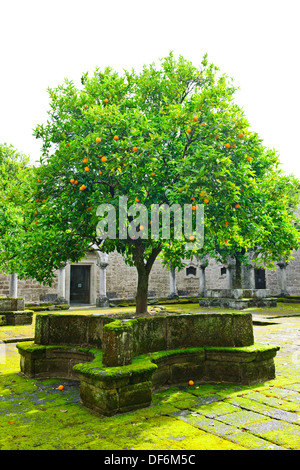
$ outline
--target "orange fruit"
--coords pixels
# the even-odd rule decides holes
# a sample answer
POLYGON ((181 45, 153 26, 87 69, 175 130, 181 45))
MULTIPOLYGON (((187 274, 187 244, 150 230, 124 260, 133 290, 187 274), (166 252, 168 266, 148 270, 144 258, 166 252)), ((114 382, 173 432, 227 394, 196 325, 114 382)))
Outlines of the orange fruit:
POLYGON ((197 206, 192 206, 192 210, 195 211, 197 206))
POLYGON ((136 152, 137 151, 137 147, 135 145, 132 150, 134 151, 132 152, 136 152))
POLYGON ((190 236, 189 239, 190 241, 194 241, 195 239, 195 237, 194 236, 190 236))
POLYGON ((76 186, 78 184, 78 180, 75 180, 74 183, 76 186))
POLYGON ((204 200, 204 203, 209 203, 209 201, 206 197, 204 200))
POLYGON ((101 156, 101 160, 102 162, 106 162, 107 161, 107 157, 103 156, 102 158, 101 156))
POLYGON ((228 143, 226 143, 225 146, 226 148, 230 148, 232 146, 228 143))
POLYGON ((108 103, 109 101, 106 97, 104 100, 105 103, 108 103))
POLYGON ((120 138, 116 135, 114 137, 115 142, 116 141, 120 138))
POLYGON ((142 225, 140 225, 140 230, 144 230, 144 226, 142 225))
POLYGON ((248 160, 250 162, 252 159, 249 155, 247 158, 247 162, 248 160))
POLYGON ((75 179, 74 181, 74 178, 71 178, 70 181, 70 183, 74 183, 75 179))
POLYGON ((189 380, 188 384, 191 386, 194 385, 194 381, 193 380, 189 380))
POLYGON ((245 135, 243 133, 239 133, 238 136, 240 138, 241 138, 245 135))
POLYGON ((196 116, 193 118, 194 122, 197 122, 198 121, 198 117, 196 116))
POLYGON ((182 192, 183 190, 183 188, 179 188, 179 191, 182 192))
POLYGON ((102 175, 102 171, 100 169, 99 174, 102 175))
POLYGON ((139 200, 136 196, 135 201, 136 202, 137 202, 138 204, 139 200))
POLYGON ((152 171, 151 176, 154 177, 155 175, 154 171, 153 173, 152 171))
POLYGON ((229 222, 226 221, 225 224, 226 228, 229 224, 229 222))
POLYGON ((201 123, 201 126, 206 126, 206 123, 202 122, 204 123, 201 123))
POLYGON ((86 109, 88 108, 88 105, 84 105, 83 108, 86 109))
POLYGON ((38 221, 35 221, 34 224, 38 224, 38 221))
POLYGON ((83 169, 87 172, 90 170, 88 166, 87 166, 83 169))
POLYGON ((88 161, 89 160, 85 157, 82 161, 83 163, 87 163, 88 161))
POLYGON ((92 209, 91 205, 90 207, 87 208, 88 211, 91 211, 92 209))
POLYGON ((58 390, 62 391, 64 388, 64 386, 63 385, 59 385, 58 390))
POLYGON ((201 197, 204 197, 205 196, 205 192, 202 191, 200 194, 201 197))
POLYGON ((191 129, 187 129, 186 133, 187 131, 187 133, 191 133, 191 129))
POLYGON ((100 143, 101 142, 101 138, 99 137, 97 137, 96 140, 97 143, 100 143))
POLYGON ((86 189, 87 188, 83 183, 79 189, 80 191, 81 189, 81 191, 86 189))
POLYGON ((234 144, 230 147, 232 148, 236 148, 236 144, 234 144))
POLYGON ((195 201, 195 198, 193 197, 191 197, 191 200, 195 201))
POLYGON ((235 207, 237 209, 241 207, 240 204, 236 204, 235 207))

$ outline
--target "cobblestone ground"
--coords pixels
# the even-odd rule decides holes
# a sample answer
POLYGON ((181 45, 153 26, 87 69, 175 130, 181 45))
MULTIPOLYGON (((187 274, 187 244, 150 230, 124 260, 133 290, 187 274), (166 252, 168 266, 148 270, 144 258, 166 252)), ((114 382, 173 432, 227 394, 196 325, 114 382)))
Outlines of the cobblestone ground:
POLYGON ((19 359, 16 347, 16 337, 33 337, 33 327, 0 327, 0 336, 2 351, 0 358, 0 450, 7 450, 76 450, 83 449, 108 450, 300 450, 300 305, 291 307, 282 305, 279 309, 267 311, 253 310, 254 333, 256 342, 281 346, 276 358, 276 379, 250 387, 222 383, 203 385, 172 387, 154 396, 152 407, 109 418, 102 418, 91 413, 80 405, 78 384, 74 381, 40 380, 27 379, 19 374, 19 359), (64 387, 63 393, 57 390, 61 383, 64 387))

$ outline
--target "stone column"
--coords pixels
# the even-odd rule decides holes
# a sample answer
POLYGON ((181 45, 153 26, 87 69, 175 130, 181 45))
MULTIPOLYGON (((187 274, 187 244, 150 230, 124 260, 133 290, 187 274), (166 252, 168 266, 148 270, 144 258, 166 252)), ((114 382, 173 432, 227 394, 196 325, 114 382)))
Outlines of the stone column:
POLYGON ((227 289, 233 289, 233 277, 234 273, 235 265, 231 264, 229 264, 226 266, 227 272, 227 289))
POLYGON ((287 289, 287 284, 286 267, 289 264, 283 261, 276 264, 279 266, 280 270, 280 288, 281 290, 280 295, 283 297, 285 297, 289 295, 287 289))
POLYGON ((208 259, 206 258, 201 258, 203 259, 199 259, 199 295, 203 296, 205 295, 206 287, 206 281, 205 270, 208 265, 208 259))
POLYGON ((18 296, 18 276, 16 272, 13 272, 10 276, 10 297, 13 298, 17 298, 18 296))
POLYGON ((99 262, 96 264, 98 265, 100 269, 99 288, 99 297, 97 297, 96 302, 96 306, 100 307, 105 308, 109 307, 109 299, 107 298, 106 291, 106 269, 108 265, 108 255, 104 253, 101 253, 99 262))
POLYGON ((178 296, 176 286, 176 272, 175 268, 174 268, 170 270, 170 292, 169 296, 172 298, 176 298, 178 296))
POLYGON ((58 293, 57 302, 61 303, 62 304, 66 304, 68 303, 65 297, 66 297, 66 289, 65 282, 66 276, 65 272, 66 264, 65 262, 58 270, 58 293))

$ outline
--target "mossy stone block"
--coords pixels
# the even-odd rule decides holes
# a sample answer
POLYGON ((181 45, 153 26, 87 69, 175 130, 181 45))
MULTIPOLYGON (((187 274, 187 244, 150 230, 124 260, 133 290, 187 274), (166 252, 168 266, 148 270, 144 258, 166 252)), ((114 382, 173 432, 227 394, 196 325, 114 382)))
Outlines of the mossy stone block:
POLYGON ((104 389, 98 386, 94 386, 83 379, 80 382, 80 394, 81 400, 84 406, 94 411, 95 412, 105 416, 110 416, 116 414, 119 410, 119 395, 117 389, 114 388, 110 389, 104 389))
POLYGON ((7 311, 22 311, 25 309, 25 305, 24 298, 1 298, 0 301, 0 312, 7 311))
POLYGON ((110 367, 120 366, 124 366, 132 363, 133 349, 133 329, 130 321, 126 322, 126 321, 117 320, 115 321, 103 326, 103 364, 110 367))
POLYGON ((133 350, 135 355, 143 354, 149 352, 154 351, 163 350, 167 349, 167 321, 166 317, 162 316, 148 318, 148 317, 141 318, 132 322, 133 332, 133 350))
POLYGON ((152 382, 150 381, 145 382, 137 383, 133 385, 129 385, 118 389, 119 399, 119 412, 125 412, 136 409, 149 406, 152 401, 152 382))

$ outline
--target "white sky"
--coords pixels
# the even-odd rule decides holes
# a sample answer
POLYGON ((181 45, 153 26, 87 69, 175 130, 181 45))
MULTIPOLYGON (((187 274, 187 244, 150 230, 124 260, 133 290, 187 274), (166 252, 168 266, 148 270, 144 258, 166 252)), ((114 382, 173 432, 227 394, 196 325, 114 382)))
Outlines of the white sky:
POLYGON ((300 152, 299 148, 300 118, 299 54, 300 46, 299 20, 300 0, 189 0, 185 1, 171 0, 112 0, 106 2, 102 0, 50 0, 2 0, 0 6, 0 46, 1 62, 0 85, 0 142, 12 144, 19 150, 29 155, 34 162, 39 159, 41 143, 32 136, 32 129, 47 120, 48 100, 47 87, 56 87, 67 77, 79 86, 82 73, 110 65, 118 71, 134 68, 138 69, 167 55, 172 49, 177 57, 179 53, 198 66, 207 51, 209 61, 220 67, 221 71, 234 78, 240 89, 236 96, 236 101, 244 110, 248 121, 264 141, 265 145, 278 151, 285 172, 294 174, 300 179, 300 152))

